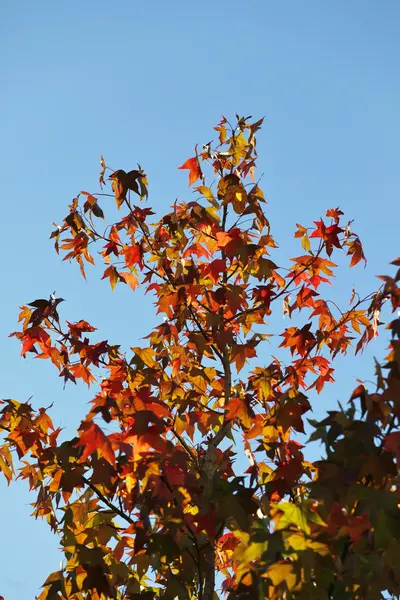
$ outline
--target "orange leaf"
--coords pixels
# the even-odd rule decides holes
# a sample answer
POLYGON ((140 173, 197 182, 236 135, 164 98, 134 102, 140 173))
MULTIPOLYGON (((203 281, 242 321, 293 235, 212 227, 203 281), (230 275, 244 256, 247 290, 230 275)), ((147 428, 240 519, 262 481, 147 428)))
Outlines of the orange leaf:
POLYGON ((246 361, 246 358, 256 357, 257 355, 255 348, 247 345, 241 345, 237 344, 234 356, 235 363, 238 374, 243 367, 246 361))
POLYGON ((87 321, 83 320, 81 320, 75 323, 70 323, 68 320, 67 322, 71 335, 75 336, 80 337, 83 332, 92 332, 96 331, 96 328, 90 325, 87 321))
POLYGON ((229 421, 237 418, 246 429, 250 429, 253 424, 255 416, 253 411, 246 401, 240 398, 231 398, 226 408, 228 412, 225 418, 229 421))
POLYGON ((45 346, 50 348, 50 337, 48 333, 39 327, 32 327, 25 330, 23 337, 23 343, 21 351, 21 355, 25 355, 27 351, 28 351, 33 347, 35 343, 39 343, 40 346, 43 352, 45 351, 45 346))
POLYGON ((203 177, 198 158, 196 157, 189 158, 183 165, 177 168, 182 170, 187 169, 189 170, 189 187, 197 180, 203 177))
POLYGON ((71 365, 70 370, 76 378, 80 378, 83 379, 88 386, 89 388, 91 382, 95 381, 94 377, 88 368, 82 364, 79 364, 75 365, 71 365))
POLYGON ((137 286, 138 288, 139 282, 138 278, 133 275, 132 273, 128 272, 121 272, 120 275, 131 288, 133 290, 135 290, 137 286))
POLYGON ((133 266, 141 263, 141 250, 140 246, 134 243, 130 246, 126 246, 124 247, 124 251, 126 266, 133 266))
POLYGON ((285 285, 285 280, 274 270, 271 271, 272 276, 279 287, 284 287, 285 285))
POLYGON ((114 266, 109 266, 104 272, 102 279, 109 277, 112 290, 114 290, 116 284, 119 279, 119 274, 117 270, 114 266))
POLYGON ((352 267, 359 263, 363 259, 366 267, 367 261, 364 254, 362 245, 360 239, 357 237, 355 240, 349 243, 349 247, 347 255, 352 256, 350 263, 350 267, 352 267))
POLYGON ((80 437, 80 439, 75 446, 84 446, 84 450, 81 457, 81 462, 83 462, 93 453, 98 452, 100 456, 103 456, 106 461, 115 466, 115 456, 111 446, 111 444, 107 437, 99 427, 98 425, 93 422, 89 424, 87 422, 83 424, 84 430, 80 437))

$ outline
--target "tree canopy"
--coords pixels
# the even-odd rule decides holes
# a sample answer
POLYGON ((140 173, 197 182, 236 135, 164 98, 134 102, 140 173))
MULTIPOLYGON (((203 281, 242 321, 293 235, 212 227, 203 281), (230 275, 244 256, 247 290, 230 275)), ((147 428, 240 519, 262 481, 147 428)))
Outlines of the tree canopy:
POLYGON ((299 254, 283 266, 273 261, 276 242, 270 230, 264 195, 256 176, 256 135, 263 122, 237 117, 232 125, 224 116, 215 129, 216 140, 194 150, 194 155, 182 164, 195 193, 191 202, 178 201, 159 219, 148 205, 148 180, 141 166, 129 171, 110 169, 101 157, 100 193, 81 191, 71 203, 68 214, 50 235, 64 260, 76 261, 84 278, 93 259, 105 263, 103 277, 112 285, 142 286, 153 296, 160 323, 149 333, 143 346, 124 349, 113 340, 101 339, 86 318, 73 323, 61 317, 61 298, 36 299, 20 309, 20 329, 12 334, 21 341, 21 354, 49 360, 68 386, 81 380, 94 390, 90 408, 73 439, 63 439, 61 430, 53 426, 50 410, 11 399, 0 401, 0 469, 10 484, 17 477, 28 480, 35 497, 33 517, 42 517, 58 536, 65 558, 61 569, 47 578, 38 600, 141 600, 292 599, 381 599, 385 591, 400 598, 400 504, 398 466, 400 459, 400 318, 396 314, 387 327, 392 337, 385 364, 376 363, 376 387, 370 390, 362 383, 321 421, 309 419, 312 432, 309 440, 323 443, 323 457, 310 463, 298 439, 311 406, 307 394, 334 382, 334 358, 360 351, 378 334, 382 306, 386 303, 394 313, 400 308, 400 258, 392 262, 398 273, 380 277, 381 286, 363 298, 354 289, 347 307, 340 307, 328 297, 340 254, 352 268, 365 260, 361 241, 339 208, 332 208, 310 226, 297 223, 294 236, 299 241, 299 254), (278 335, 267 327, 273 311, 282 312, 287 326, 278 335), (113 198, 119 213, 116 222, 107 222, 105 213, 113 198))

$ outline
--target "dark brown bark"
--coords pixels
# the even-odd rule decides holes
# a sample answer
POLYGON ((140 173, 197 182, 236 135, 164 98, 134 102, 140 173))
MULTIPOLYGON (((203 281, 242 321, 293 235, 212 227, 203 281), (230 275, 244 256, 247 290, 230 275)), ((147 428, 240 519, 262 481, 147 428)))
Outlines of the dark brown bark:
POLYGON ((201 598, 201 600, 213 600, 214 596, 215 584, 215 552, 214 545, 215 544, 211 543, 205 550, 205 569, 203 591, 201 598))

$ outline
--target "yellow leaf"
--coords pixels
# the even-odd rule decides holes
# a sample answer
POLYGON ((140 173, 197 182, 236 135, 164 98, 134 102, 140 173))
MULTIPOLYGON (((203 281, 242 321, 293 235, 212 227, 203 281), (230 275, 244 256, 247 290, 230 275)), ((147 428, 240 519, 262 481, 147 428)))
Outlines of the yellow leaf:
POLYGON ((264 440, 268 443, 272 443, 276 442, 279 438, 280 434, 279 430, 275 427, 270 425, 267 425, 263 427, 262 433, 264 440))
POLYGON ((49 489, 50 492, 55 492, 59 491, 61 478, 63 474, 63 470, 62 469, 58 469, 53 477, 53 478, 50 484, 49 489))
POLYGON ((218 205, 216 206, 208 207, 205 209, 207 213, 212 219, 218 223, 219 223, 220 219, 220 217, 218 211, 219 206, 218 205))
POLYGON ((248 545, 245 543, 241 543, 233 553, 233 560, 236 560, 244 566, 249 564, 254 561, 259 560, 267 548, 267 542, 261 543, 251 543, 248 545))
POLYGON ((234 166, 238 165, 242 158, 246 158, 248 143, 246 137, 241 133, 236 136, 231 138, 232 141, 230 149, 232 156, 234 166))
POLYGON ((154 350, 150 348, 147 348, 143 349, 139 347, 135 347, 130 349, 141 358, 145 365, 151 368, 154 368, 158 366, 156 361, 153 358, 155 354, 154 350))
POLYGON ((83 586, 83 584, 88 575, 87 571, 81 566, 77 566, 75 570, 75 576, 76 584, 79 590, 82 590, 83 586))
POLYGON ((205 186, 199 186, 195 188, 195 191, 197 191, 205 197, 209 202, 213 204, 216 202, 212 191, 209 187, 205 186))
POLYGON ((243 185, 240 183, 237 185, 229 185, 226 191, 224 198, 224 204, 231 203, 235 212, 239 214, 243 213, 245 206, 247 202, 247 193, 243 185))
POLYGON ((310 245, 310 241, 306 233, 305 232, 302 238, 302 247, 308 252, 310 252, 311 248, 310 245))
POLYGON ((126 476, 125 480, 126 488, 129 495, 135 487, 137 481, 133 474, 129 473, 126 476))
POLYGON ((294 525, 298 526, 304 533, 309 534, 310 530, 305 513, 301 506, 287 502, 279 504, 276 508, 276 513, 274 517, 277 531, 278 530, 284 529, 294 525))
POLYGON ((260 201, 265 202, 265 199, 263 191, 256 185, 251 189, 251 190, 249 194, 252 198, 255 198, 260 201))
POLYGON ((8 482, 8 485, 12 479, 12 472, 10 468, 7 464, 6 462, 0 454, 0 471, 2 471, 8 482))
POLYGON ((283 562, 276 563, 270 566, 265 574, 261 576, 271 579, 274 586, 277 586, 284 581, 286 584, 289 591, 295 587, 297 583, 297 578, 294 572, 293 565, 287 562, 283 562))

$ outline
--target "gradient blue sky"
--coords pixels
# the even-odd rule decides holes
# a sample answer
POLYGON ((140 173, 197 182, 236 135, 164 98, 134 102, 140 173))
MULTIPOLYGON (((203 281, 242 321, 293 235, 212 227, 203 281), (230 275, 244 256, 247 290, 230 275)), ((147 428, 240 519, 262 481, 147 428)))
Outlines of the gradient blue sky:
MULTIPOLYGON (((290 237, 297 222, 307 225, 324 214, 326 208, 339 205, 354 222, 369 259, 368 268, 348 271, 341 277, 335 297, 346 302, 353 282, 363 292, 376 287, 375 274, 387 272, 387 263, 399 254, 397 241, 399 217, 400 63, 400 3, 396 0, 274 1, 267 0, 182 2, 93 1, 39 2, 5 0, 2 4, 0 28, 1 69, 0 126, 0 167, 2 174, 2 234, 0 239, 2 282, 0 333, 1 359, 0 396, 27 400, 32 394, 35 407, 54 403, 54 422, 71 430, 79 424, 89 396, 84 388, 63 387, 52 367, 40 361, 20 359, 18 343, 6 337, 15 328, 19 304, 56 292, 67 300, 61 314, 71 320, 87 317, 110 340, 133 346, 154 324, 151 300, 121 288, 112 295, 107 284, 89 275, 89 284, 83 283, 74 265, 61 264, 48 239, 52 221, 60 222, 72 197, 82 189, 96 191, 101 153, 112 167, 130 169, 139 161, 148 173, 151 187, 150 203, 159 213, 169 207, 177 197, 190 198, 186 175, 175 168, 191 155, 194 144, 207 142, 221 114, 267 115, 259 140, 260 165, 273 234, 281 245, 281 257, 298 252, 290 237)), ((32 500, 23 482, 9 488, 0 480, 2 525, 0 553, 0 593, 7 600, 33 599, 48 573, 60 567, 56 541, 44 523, 29 518, 32 500)), ((354 378, 372 376, 372 355, 383 356, 386 339, 382 338, 360 359, 340 361, 336 384, 315 401, 317 415, 354 388, 354 378)))

